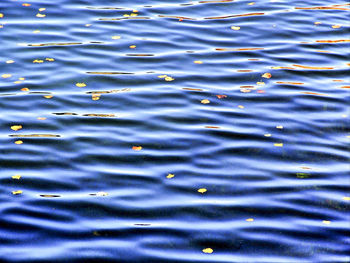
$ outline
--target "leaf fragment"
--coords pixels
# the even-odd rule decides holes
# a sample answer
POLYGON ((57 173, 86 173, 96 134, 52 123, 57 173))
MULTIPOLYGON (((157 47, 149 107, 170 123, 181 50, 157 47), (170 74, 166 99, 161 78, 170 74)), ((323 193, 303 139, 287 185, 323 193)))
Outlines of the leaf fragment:
POLYGON ((175 79, 169 76, 166 76, 165 79, 165 81, 172 81, 175 79))
POLYGON ((21 175, 16 175, 12 176, 12 179, 19 180, 21 177, 21 175))
POLYGON ((238 26, 231 26, 231 29, 234 30, 240 30, 240 27, 238 26))
POLYGON ((283 147, 283 143, 274 143, 274 146, 277 147, 283 147))
POLYGON ((35 15, 37 16, 35 17, 42 18, 47 16, 44 14, 39 13, 35 15))
POLYGON ((21 91, 30 91, 30 89, 25 87, 26 88, 22 88, 21 91))
POLYGON ((100 99, 101 95, 99 94, 92 94, 92 100, 94 100, 95 101, 100 99))
POLYGON ((76 86, 79 87, 84 87, 87 85, 84 83, 76 83, 76 86))
POLYGON ((238 108, 244 109, 245 107, 242 105, 238 105, 238 108))
POLYGON ((49 61, 52 62, 56 60, 53 58, 45 58, 46 61, 49 61))
POLYGON ((213 253, 213 249, 211 248, 206 248, 201 251, 204 253, 210 254, 213 253))
POLYGON ((196 64, 203 64, 203 61, 197 60, 193 62, 196 64))
POLYGON ((325 220, 324 220, 321 222, 324 224, 328 224, 326 225, 331 224, 331 221, 325 220))
POLYGON ((2 74, 2 78, 9 78, 13 76, 10 74, 2 74))
POLYGON ((120 39, 122 37, 120 36, 117 35, 110 37, 115 40, 120 39))
POLYGON ((19 145, 24 143, 22 142, 24 141, 18 140, 14 142, 14 143, 19 145))
POLYGON ((142 146, 134 146, 133 145, 132 150, 137 151, 138 151, 142 150, 142 146))
POLYGON ((22 3, 22 6, 28 7, 32 5, 28 3, 22 3))
POLYGON ((309 176, 309 174, 307 173, 296 173, 297 177, 297 178, 302 179, 308 178, 309 176))
POLYGON ((18 195, 23 193, 23 191, 19 190, 15 191, 12 191, 13 196, 14 195, 18 195))
POLYGON ((251 89, 243 88, 239 90, 241 91, 240 92, 244 93, 248 93, 251 92, 251 89))
POLYGON ((268 79, 272 77, 271 73, 265 73, 261 76, 264 78, 268 78, 268 79))
POLYGON ((211 102, 207 99, 204 99, 200 101, 202 102, 200 103, 204 104, 208 104, 211 102))
POLYGON ((197 190, 198 192, 202 194, 208 191, 207 190, 206 188, 201 188, 197 190))
POLYGON ((7 60, 6 62, 7 64, 11 64, 15 62, 14 60, 7 60))
POLYGON ((350 201, 350 196, 346 196, 342 197, 343 200, 346 201, 350 201))
POLYGON ((170 173, 165 177, 169 179, 176 177, 175 176, 174 174, 170 174, 170 173))
POLYGON ((43 98, 50 99, 54 97, 51 95, 46 95, 42 97, 45 97, 43 98))
POLYGON ((273 135, 269 134, 264 134, 265 137, 271 137, 273 135))
POLYGON ((23 128, 22 125, 14 125, 10 127, 12 128, 11 129, 15 131, 17 131, 23 128))
POLYGON ((41 12, 46 10, 46 8, 39 8, 38 10, 41 12))
POLYGON ((253 222, 255 220, 253 218, 249 218, 245 220, 248 222, 253 222))
POLYGON ((36 59, 32 61, 34 62, 32 63, 42 63, 45 61, 40 59, 36 59))
POLYGON ((129 48, 134 49, 136 48, 136 45, 130 45, 129 48))
POLYGON ((335 29, 341 28, 341 25, 332 25, 332 28, 335 29))
POLYGON ((222 99, 227 97, 227 95, 217 95, 216 94, 217 98, 222 99))
POLYGON ((39 117, 36 119, 41 120, 46 120, 48 118, 44 117, 39 117))
POLYGON ((276 126, 277 129, 283 129, 283 126, 281 125, 276 126))

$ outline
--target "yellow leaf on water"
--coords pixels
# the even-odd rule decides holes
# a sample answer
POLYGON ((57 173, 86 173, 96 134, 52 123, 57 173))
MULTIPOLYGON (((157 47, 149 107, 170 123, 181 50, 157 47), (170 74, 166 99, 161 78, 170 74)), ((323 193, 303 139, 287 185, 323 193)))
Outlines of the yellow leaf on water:
POLYGON ((255 3, 256 2, 252 2, 248 3, 248 5, 254 5, 255 3))
POLYGON ((209 254, 213 253, 213 249, 211 248, 206 248, 201 251, 204 253, 208 253, 209 254))
POLYGON ((323 23, 318 21, 313 24, 317 25, 321 24, 323 23))
POLYGON ((21 91, 30 91, 29 88, 22 88, 21 91))
POLYGON ((25 80, 25 78, 24 77, 20 77, 19 80, 25 80))
POLYGON ((121 36, 114 35, 116 36, 112 36, 111 38, 116 40, 121 38, 121 36))
POLYGON ((7 60, 6 63, 9 64, 16 62, 13 60, 7 60))
POLYGON ((265 137, 271 137, 273 135, 269 134, 264 134, 265 137))
POLYGON ((46 120, 48 118, 44 117, 39 117, 36 119, 41 120, 46 120))
POLYGON ((34 30, 33 33, 40 33, 40 30, 34 30))
POLYGON ((19 180, 21 177, 21 175, 15 175, 11 177, 13 178, 11 179, 14 179, 19 180))
POLYGON ((37 15, 36 13, 36 17, 41 18, 45 17, 47 15, 38 13, 37 15))
POLYGON ((330 224, 331 222, 332 221, 324 220, 321 222, 324 224, 330 224))
POLYGON ((45 61, 38 59, 36 59, 32 62, 35 63, 43 63, 45 61))
POLYGON ((238 26, 231 26, 231 29, 234 30, 240 30, 240 27, 238 26))
POLYGON ((332 28, 336 29, 341 27, 341 25, 332 25, 332 28))
POLYGON ((134 146, 133 145, 132 150, 139 151, 143 148, 140 146, 134 146))
POLYGON ((271 78, 272 77, 271 73, 265 73, 261 76, 264 78, 271 78))
POLYGON ((46 8, 39 8, 38 10, 41 12, 46 10, 46 8))
POLYGON ((211 102, 207 99, 204 99, 200 101, 202 102, 200 103, 204 104, 208 104, 211 102))
POLYGON ((9 78, 13 75, 10 74, 2 74, 2 78, 9 78))
POLYGON ((125 17, 129 17, 131 15, 127 14, 122 15, 125 17))
POLYGON ((76 83, 76 86, 79 87, 84 87, 87 85, 84 83, 76 83))
POLYGON ((175 79, 169 76, 166 76, 165 79, 165 81, 172 81, 175 79))
POLYGON ((92 94, 92 100, 97 101, 95 100, 99 100, 101 95, 99 94, 92 94))
POLYGON ((14 195, 18 195, 23 193, 23 191, 19 190, 15 191, 12 191, 13 196, 14 195))
POLYGON ((50 95, 44 95, 46 96, 42 96, 47 99, 50 99, 54 96, 50 95))
POLYGON ((207 192, 207 189, 205 188, 201 188, 197 190, 198 192, 203 194, 203 193, 207 192))
POLYGON ((345 201, 350 201, 350 196, 344 196, 342 199, 345 201))
POLYGON ((281 125, 276 126, 277 129, 283 129, 283 126, 281 125))
POLYGON ((3 18, 4 17, 3 13, 0 13, 0 18, 3 18))
POLYGON ((176 176, 173 174, 169 174, 165 177, 169 179, 170 179, 176 176))
POLYGON ((90 27, 92 25, 90 24, 85 24, 86 27, 90 27))
POLYGON ((243 109, 245 107, 242 105, 238 105, 238 109, 239 108, 243 109))
POLYGON ((23 144, 23 141, 19 140, 18 140, 14 142, 16 143, 14 144, 19 144, 17 145, 22 144, 23 144))
POLYGON ((275 143, 274 146, 277 147, 283 147, 283 143, 275 143))
POLYGON ((167 75, 159 75, 158 78, 163 78, 167 77, 167 75))
POLYGON ((21 81, 15 81, 12 83, 17 84, 19 84, 23 82, 21 81))
POLYGON ((265 83, 263 82, 257 82, 257 85, 265 85, 265 83))
POLYGON ((253 222, 255 220, 253 218, 249 218, 245 220, 248 222, 253 222))
POLYGON ((135 9, 131 12, 137 13, 139 11, 135 9))
POLYGON ((23 128, 22 125, 14 125, 10 127, 12 128, 11 129, 15 131, 17 131, 23 128))
POLYGON ((128 47, 132 49, 136 48, 136 45, 131 45, 128 47))
POLYGON ((51 62, 56 60, 52 58, 51 58, 45 58, 46 61, 50 61, 51 62))
POLYGON ((130 16, 133 17, 137 16, 139 15, 135 13, 131 13, 130 16))
POLYGON ((193 62, 196 64, 203 64, 203 62, 198 60, 193 62))

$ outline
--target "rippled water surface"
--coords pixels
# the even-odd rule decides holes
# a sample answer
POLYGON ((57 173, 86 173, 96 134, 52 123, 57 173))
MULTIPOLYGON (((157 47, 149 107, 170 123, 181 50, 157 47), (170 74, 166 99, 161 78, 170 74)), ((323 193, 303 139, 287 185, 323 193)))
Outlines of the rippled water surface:
POLYGON ((283 1, 279 0, 163 1, 62 0, 50 1, 28 0, 0 0, 0 17, 0 262, 345 262, 350 262, 349 213, 350 202, 349 151, 349 65, 349 2, 340 0, 283 1))

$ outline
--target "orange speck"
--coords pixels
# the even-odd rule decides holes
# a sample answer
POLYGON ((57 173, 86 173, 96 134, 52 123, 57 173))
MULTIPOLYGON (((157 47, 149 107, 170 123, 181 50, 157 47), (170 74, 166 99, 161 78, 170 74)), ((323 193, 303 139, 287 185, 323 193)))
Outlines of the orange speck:
POLYGON ((142 149, 142 146, 134 146, 133 145, 132 150, 139 151, 142 149))

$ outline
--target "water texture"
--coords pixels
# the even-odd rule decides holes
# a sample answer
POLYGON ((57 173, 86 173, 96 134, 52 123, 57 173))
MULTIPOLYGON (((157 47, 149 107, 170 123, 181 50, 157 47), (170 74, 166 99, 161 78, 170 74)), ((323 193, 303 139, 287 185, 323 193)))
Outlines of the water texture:
POLYGON ((287 1, 279 0, 166 1, 86 0, 26 1, 0 0, 0 262, 300 262, 349 262, 350 197, 349 156, 350 127, 349 122, 349 50, 350 46, 349 19, 350 4, 346 1, 336 0, 287 1))

